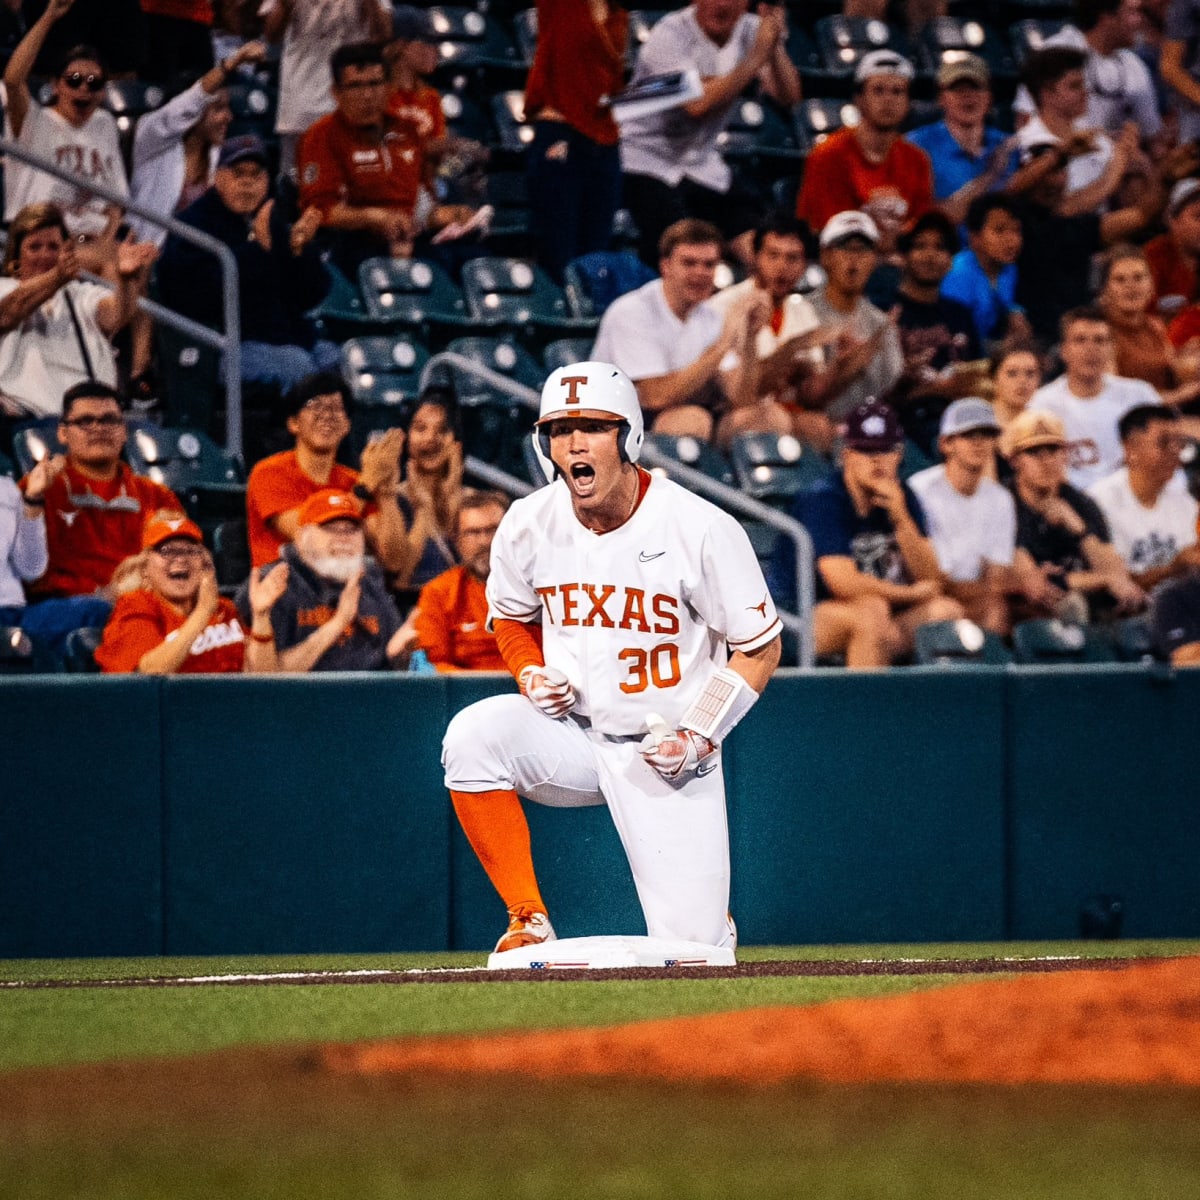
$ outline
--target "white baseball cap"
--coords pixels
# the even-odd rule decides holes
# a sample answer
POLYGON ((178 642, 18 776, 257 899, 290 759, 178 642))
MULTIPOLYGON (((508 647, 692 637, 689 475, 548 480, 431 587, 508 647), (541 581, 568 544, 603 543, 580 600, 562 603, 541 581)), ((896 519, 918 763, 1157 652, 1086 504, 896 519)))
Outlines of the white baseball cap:
POLYGON ((950 437, 981 429, 987 429, 999 434, 1002 430, 991 405, 978 397, 965 397, 955 401, 947 407, 942 416, 939 429, 939 437, 950 437))
POLYGON ((819 237, 819 244, 821 248, 839 244, 853 237, 861 237, 870 242, 872 246, 877 245, 880 239, 878 228, 870 216, 860 210, 847 210, 834 215, 824 226, 819 237))
POLYGON ((860 83, 872 77, 884 75, 898 75, 910 82, 914 77, 914 69, 911 62, 901 54, 889 49, 872 50, 863 55, 856 66, 854 77, 855 83, 860 83))

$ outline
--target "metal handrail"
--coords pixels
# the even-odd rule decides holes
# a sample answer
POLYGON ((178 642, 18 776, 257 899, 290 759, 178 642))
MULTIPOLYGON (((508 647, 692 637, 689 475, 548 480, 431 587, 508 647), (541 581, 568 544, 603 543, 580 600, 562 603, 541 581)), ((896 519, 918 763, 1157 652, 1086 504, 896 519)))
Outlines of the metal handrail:
POLYGON ((0 153, 79 188, 140 217, 216 256, 221 265, 223 309, 225 332, 220 334, 146 298, 139 298, 139 307, 158 320, 221 351, 226 395, 226 448, 240 459, 243 452, 243 432, 241 382, 241 338, 237 262, 230 248, 217 239, 177 220, 132 201, 115 190, 63 168, 50 159, 4 138, 0 138, 0 153))
MULTIPOLYGON (((811 668, 815 661, 812 615, 815 600, 812 540, 807 529, 798 521, 666 455, 648 444, 643 446, 641 461, 662 470, 688 488, 712 500, 721 507, 766 524, 791 538, 795 546, 797 614, 779 610, 780 622, 798 637, 798 666, 811 668)), ((428 386, 440 366, 448 366, 474 376, 536 410, 541 402, 538 392, 467 357, 451 352, 442 352, 430 358, 422 372, 421 388, 428 386)), ((485 467, 493 474, 496 486, 507 488, 506 480, 522 482, 473 458, 467 463, 485 467)))

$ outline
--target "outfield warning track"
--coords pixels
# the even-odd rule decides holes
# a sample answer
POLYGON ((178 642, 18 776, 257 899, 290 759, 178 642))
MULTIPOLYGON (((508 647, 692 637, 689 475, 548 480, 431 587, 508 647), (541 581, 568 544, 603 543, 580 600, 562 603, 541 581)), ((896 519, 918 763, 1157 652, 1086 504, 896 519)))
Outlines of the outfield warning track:
POLYGON ((378 969, 211 974, 187 976, 152 976, 102 979, 0 980, 0 990, 293 985, 507 983, 677 979, 731 979, 800 976, 819 977, 862 976, 977 975, 1120 969, 1148 963, 1172 961, 1168 958, 1047 956, 974 958, 826 960, 809 959, 746 961, 731 967, 637 967, 590 969, 559 968, 530 970, 491 970, 473 967, 394 970, 378 969))

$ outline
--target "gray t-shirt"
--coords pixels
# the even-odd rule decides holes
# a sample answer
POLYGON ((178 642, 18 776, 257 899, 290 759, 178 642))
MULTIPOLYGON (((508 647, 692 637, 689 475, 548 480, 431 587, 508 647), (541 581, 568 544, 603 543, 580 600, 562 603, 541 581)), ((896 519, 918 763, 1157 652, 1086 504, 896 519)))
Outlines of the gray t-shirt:
MULTIPOLYGON (((902 374, 904 360, 899 335, 893 325, 884 335, 878 352, 864 371, 826 405, 825 411, 832 420, 840 421, 868 398, 884 399, 902 374)), ((847 315, 834 308, 826 298, 825 287, 820 287, 809 297, 822 327, 844 327, 857 339, 865 339, 890 323, 887 315, 867 300, 861 299, 853 312, 847 315)))
MULTIPOLYGON (((735 97, 697 119, 688 115, 683 106, 625 122, 622 127, 620 149, 623 172, 653 176, 674 187, 685 177, 716 192, 727 192, 731 181, 731 171, 717 150, 717 142, 739 97, 735 97)), ((642 47, 630 82, 634 85, 647 76, 695 67, 702 79, 726 75, 750 52, 761 20, 757 15, 743 14, 724 47, 714 44, 697 24, 693 5, 659 19, 642 47)))

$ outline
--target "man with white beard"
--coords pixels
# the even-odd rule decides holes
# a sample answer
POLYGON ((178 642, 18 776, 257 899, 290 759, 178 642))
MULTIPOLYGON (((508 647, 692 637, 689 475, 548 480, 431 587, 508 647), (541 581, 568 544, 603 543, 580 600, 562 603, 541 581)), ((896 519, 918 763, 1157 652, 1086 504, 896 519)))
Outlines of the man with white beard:
MULTIPOLYGON (((366 557, 366 545, 359 505, 348 492, 328 487, 313 494, 300 506, 295 541, 282 547, 281 560, 287 571, 287 587, 271 610, 269 626, 253 625, 249 637, 255 641, 273 640, 278 652, 279 670, 287 672, 330 671, 360 671, 388 669, 404 647, 400 617, 377 562, 366 557)), ((249 616, 248 587, 243 587, 236 600, 243 617, 249 616)))

